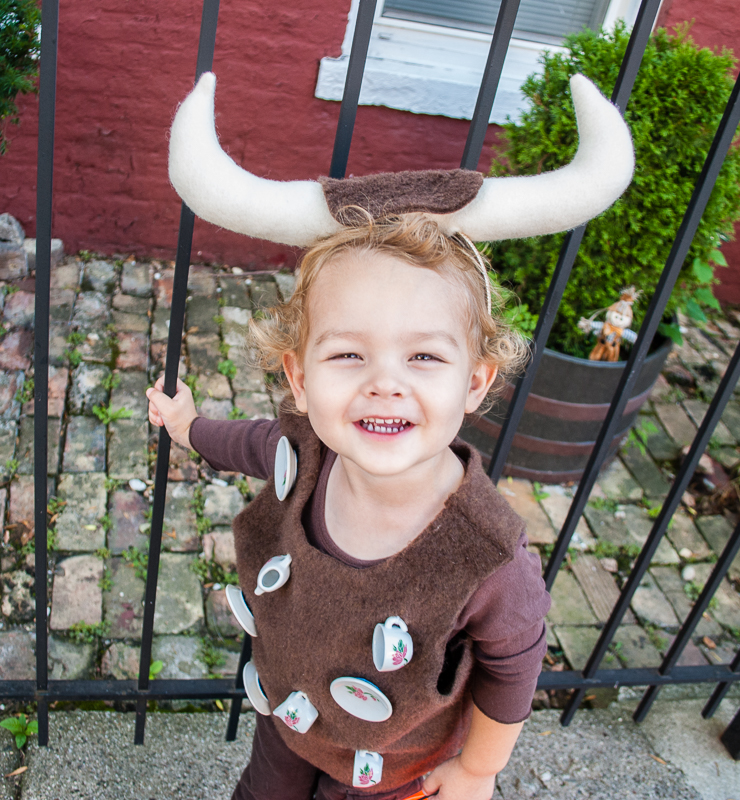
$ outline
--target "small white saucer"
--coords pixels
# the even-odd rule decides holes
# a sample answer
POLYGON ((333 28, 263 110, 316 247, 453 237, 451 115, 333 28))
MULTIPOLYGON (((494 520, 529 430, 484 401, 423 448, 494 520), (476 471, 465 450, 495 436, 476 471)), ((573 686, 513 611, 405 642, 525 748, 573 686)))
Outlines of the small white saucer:
POLYGON ((287 437, 283 436, 279 441, 277 446, 274 470, 274 479, 276 495, 280 501, 283 501, 289 494, 295 482, 297 473, 297 456, 290 444, 287 437))
POLYGON ((245 666, 243 670, 243 680, 245 691, 250 702, 255 710, 262 715, 269 716, 271 713, 269 701, 265 694, 258 676, 254 663, 250 660, 245 666))
POLYGON ((349 677, 341 677, 336 679, 331 683, 330 690, 332 697, 341 708, 351 715, 368 722, 381 722, 390 718, 393 710, 390 702, 377 686, 364 679, 349 677))
POLYGON ((254 617, 245 600, 241 589, 235 585, 227 585, 225 589, 226 598, 232 612, 241 626, 250 636, 254 637, 258 636, 254 617))

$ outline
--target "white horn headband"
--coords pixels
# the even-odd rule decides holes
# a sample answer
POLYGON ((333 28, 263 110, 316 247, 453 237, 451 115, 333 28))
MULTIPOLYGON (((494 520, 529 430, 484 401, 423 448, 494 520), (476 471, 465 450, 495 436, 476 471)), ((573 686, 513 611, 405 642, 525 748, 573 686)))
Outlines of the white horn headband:
MULTIPOLYGON (((485 179, 476 197, 459 210, 444 214, 427 213, 448 236, 461 232, 475 242, 549 234, 577 227, 607 209, 629 185, 634 168, 634 155, 630 133, 618 110, 581 74, 570 79, 579 132, 579 148, 571 164, 543 175, 485 179)), ((306 246, 345 227, 331 215, 320 183, 313 181, 278 182, 259 178, 239 167, 220 147, 214 128, 215 75, 206 72, 178 110, 170 133, 169 178, 181 198, 198 216, 212 223, 243 234, 289 245, 306 246)))

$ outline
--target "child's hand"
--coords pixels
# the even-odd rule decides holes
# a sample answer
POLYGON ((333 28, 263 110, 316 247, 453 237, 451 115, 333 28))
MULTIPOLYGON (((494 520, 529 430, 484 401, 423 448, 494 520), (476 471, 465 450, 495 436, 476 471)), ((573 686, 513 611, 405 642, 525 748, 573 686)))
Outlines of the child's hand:
POLYGON ((189 436, 190 427, 197 414, 191 390, 184 382, 178 378, 175 397, 171 398, 164 393, 164 378, 160 377, 156 382, 154 387, 147 390, 146 395, 149 401, 149 421, 158 427, 165 426, 172 440, 188 449, 192 449, 189 436))
POLYGON ((426 795, 430 796, 437 792, 436 800, 490 800, 494 792, 496 775, 481 775, 475 774, 463 766, 459 755, 443 763, 431 772, 424 782, 423 789, 426 795))

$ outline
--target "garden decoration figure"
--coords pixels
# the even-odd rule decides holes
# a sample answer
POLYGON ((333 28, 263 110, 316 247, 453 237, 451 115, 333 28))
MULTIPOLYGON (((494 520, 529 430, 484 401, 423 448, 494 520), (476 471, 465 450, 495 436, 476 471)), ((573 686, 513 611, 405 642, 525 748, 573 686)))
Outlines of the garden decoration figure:
POLYGON ((233 522, 239 579, 253 618, 252 659, 267 709, 292 709, 289 714, 258 716, 251 760, 234 794, 235 800, 324 800, 361 794, 350 787, 371 788, 374 800, 423 795, 489 800, 528 714, 546 646, 543 618, 550 606, 537 557, 527 552, 524 525, 487 478, 477 451, 455 437, 465 417, 487 401, 494 382, 518 371, 528 356, 523 339, 492 313, 486 262, 470 242, 551 233, 580 225, 609 206, 629 184, 634 163, 630 134, 618 111, 581 75, 571 81, 581 140, 569 166, 537 177, 490 179, 465 170, 409 172, 336 180, 281 182, 260 179, 237 166, 221 149, 213 125, 215 77, 207 72, 177 112, 170 137, 170 179, 185 203, 203 219, 247 235, 307 247, 292 298, 250 321, 250 349, 261 366, 278 377, 286 394, 277 419, 219 421, 198 417, 189 387, 179 380, 174 398, 164 395, 162 378, 148 391, 150 422, 166 426, 173 440, 200 453, 214 469, 241 472, 268 482, 233 522), (277 554, 290 554, 290 576, 273 591, 254 593, 260 571, 277 554), (373 648, 373 632, 383 619, 389 627, 386 646, 373 648), (275 465, 282 436, 284 457, 275 482, 275 465))
POLYGON ((635 290, 634 285, 622 290, 619 300, 607 308, 604 322, 593 319, 600 312, 596 312, 589 319, 581 318, 578 324, 579 329, 586 333, 596 333, 598 340, 589 356, 589 360, 616 362, 619 358, 620 344, 623 339, 631 343, 636 342, 637 334, 630 329, 633 318, 633 305, 639 296, 640 292, 635 290))

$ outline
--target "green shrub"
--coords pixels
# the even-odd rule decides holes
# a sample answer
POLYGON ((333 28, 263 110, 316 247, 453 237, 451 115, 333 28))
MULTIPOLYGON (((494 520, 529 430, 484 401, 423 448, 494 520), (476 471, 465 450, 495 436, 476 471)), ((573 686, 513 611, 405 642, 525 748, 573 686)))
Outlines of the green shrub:
MULTIPOLYGON (((36 0, 0 0, 0 122, 6 119, 17 124, 18 120, 15 98, 20 93, 27 93, 35 90, 35 78, 38 67, 38 57, 40 52, 39 29, 41 15, 36 0)), ((6 148, 4 129, 0 126, 0 153, 4 153, 6 148)))
MULTIPOLYGON (((668 255, 733 86, 733 59, 731 51, 715 52, 695 46, 685 26, 673 36, 660 29, 651 36, 625 115, 634 139, 637 169, 631 186, 611 208, 588 225, 548 343, 554 349, 578 356, 586 356, 594 343, 577 329, 578 320, 614 303, 623 287, 633 284, 644 292, 635 306, 634 330, 638 330, 668 255)), ((568 78, 579 71, 591 79, 607 97, 611 95, 630 35, 621 24, 610 34, 585 31, 567 37, 563 53, 544 53, 542 74, 530 76, 521 89, 532 104, 519 121, 506 123, 504 145, 494 153, 492 175, 529 175, 556 169, 571 161, 579 143, 568 78)), ((710 289, 715 282, 713 265, 725 265, 718 247, 732 235, 732 223, 740 214, 740 149, 734 147, 726 159, 667 308, 668 316, 679 309, 700 322, 705 320, 703 308, 719 306, 710 289)), ((541 308, 565 235, 493 242, 486 248, 501 281, 508 283, 531 312, 541 308)), ((676 338, 679 331, 663 327, 662 331, 676 338)))

